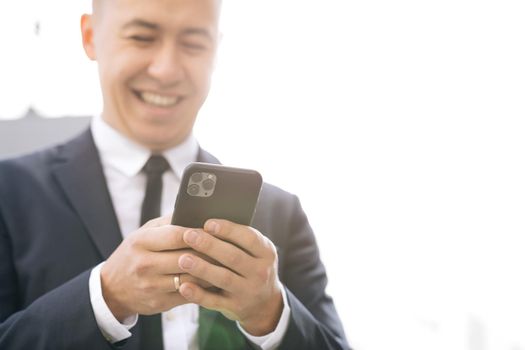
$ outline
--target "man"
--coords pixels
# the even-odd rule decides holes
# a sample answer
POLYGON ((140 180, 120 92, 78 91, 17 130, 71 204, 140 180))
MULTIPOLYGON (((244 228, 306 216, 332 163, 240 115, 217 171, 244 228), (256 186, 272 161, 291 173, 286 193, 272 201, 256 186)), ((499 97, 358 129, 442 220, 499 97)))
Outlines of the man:
POLYGON ((209 220, 201 230, 170 225, 169 217, 183 168, 192 161, 218 162, 212 156, 199 148, 191 132, 197 114, 208 94, 218 43, 219 0, 93 0, 93 15, 83 15, 81 21, 83 44, 87 56, 98 63, 103 102, 101 118, 95 118, 90 129, 64 145, 0 164, 0 348, 13 349, 199 349, 272 348, 303 349, 348 348, 342 328, 331 299, 325 293, 326 277, 310 227, 296 198, 268 184, 263 186, 252 228, 219 219, 209 220), (161 213, 166 216, 147 221, 161 213))

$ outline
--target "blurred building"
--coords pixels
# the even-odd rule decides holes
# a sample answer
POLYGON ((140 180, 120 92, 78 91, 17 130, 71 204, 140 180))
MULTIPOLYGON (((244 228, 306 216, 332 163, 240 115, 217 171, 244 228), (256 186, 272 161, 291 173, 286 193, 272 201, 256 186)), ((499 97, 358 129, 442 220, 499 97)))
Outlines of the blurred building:
POLYGON ((45 118, 41 116, 34 110, 30 108, 23 118, 12 120, 0 120, 0 159, 28 153, 41 148, 60 143, 75 136, 89 125, 91 117, 71 117, 45 118))

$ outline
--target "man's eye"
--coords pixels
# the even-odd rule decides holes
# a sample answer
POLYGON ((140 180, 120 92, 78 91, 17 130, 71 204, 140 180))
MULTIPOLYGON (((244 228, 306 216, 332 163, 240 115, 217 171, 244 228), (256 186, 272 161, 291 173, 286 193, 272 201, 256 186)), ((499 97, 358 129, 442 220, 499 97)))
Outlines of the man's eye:
POLYGON ((129 38, 134 41, 146 43, 147 42, 151 42, 155 39, 154 38, 149 36, 133 35, 134 36, 130 36, 129 38))
POLYGON ((207 48, 206 45, 198 43, 186 42, 185 41, 182 45, 188 49, 195 51, 202 51, 206 49, 207 48))

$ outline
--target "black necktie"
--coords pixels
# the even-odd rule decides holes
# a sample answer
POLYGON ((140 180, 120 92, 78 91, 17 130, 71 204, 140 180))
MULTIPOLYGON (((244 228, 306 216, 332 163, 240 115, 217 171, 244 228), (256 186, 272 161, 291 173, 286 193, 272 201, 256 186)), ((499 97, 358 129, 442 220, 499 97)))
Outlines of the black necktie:
MULTIPOLYGON (((162 176, 164 172, 170 168, 169 164, 162 155, 152 155, 146 163, 143 169, 147 177, 146 189, 141 211, 141 226, 149 220, 160 216, 160 212, 162 192, 162 176)), ((161 314, 146 316, 140 315, 141 327, 141 342, 140 349, 157 350, 162 350, 163 346, 161 314)))
POLYGON ((162 176, 164 172, 170 168, 169 164, 165 158, 161 155, 152 155, 148 160, 143 168, 143 172, 145 172, 147 179, 146 189, 141 212, 141 219, 140 224, 143 225, 149 220, 160 216, 160 211, 162 191, 162 176))

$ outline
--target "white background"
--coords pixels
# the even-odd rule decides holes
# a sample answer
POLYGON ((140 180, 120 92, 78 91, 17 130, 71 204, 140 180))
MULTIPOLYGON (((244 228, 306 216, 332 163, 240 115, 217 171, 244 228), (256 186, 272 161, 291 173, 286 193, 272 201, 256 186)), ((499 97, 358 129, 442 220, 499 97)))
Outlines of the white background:
MULTIPOLYGON (((393 1, 295 0, 226 0, 223 21, 224 35, 213 90, 194 131, 203 146, 217 155, 226 164, 257 168, 267 180, 299 195, 314 227, 330 279, 329 291, 334 297, 350 341, 358 349, 418 349, 512 350, 525 349, 525 163, 525 7, 522 1, 492 0, 393 1)), ((99 113, 100 105, 95 64, 84 58, 79 35, 79 14, 90 7, 88 0, 0 1, 0 118, 21 117, 29 104, 48 117, 99 113), (40 21, 40 35, 34 35, 34 22, 40 21)))

